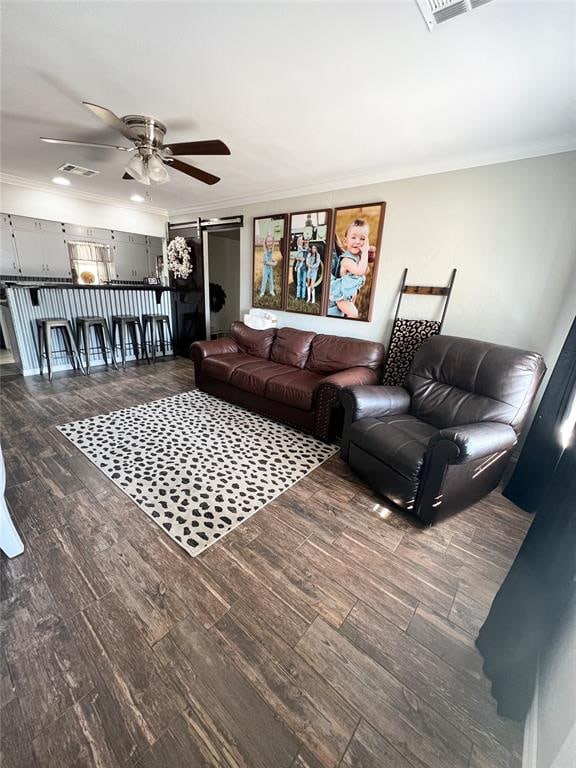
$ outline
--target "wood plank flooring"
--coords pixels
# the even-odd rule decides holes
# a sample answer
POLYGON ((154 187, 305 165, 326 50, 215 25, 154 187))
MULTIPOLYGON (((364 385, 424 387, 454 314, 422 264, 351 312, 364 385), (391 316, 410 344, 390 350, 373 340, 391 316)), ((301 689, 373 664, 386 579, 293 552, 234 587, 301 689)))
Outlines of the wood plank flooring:
POLYGON ((89 378, 57 373, 52 384, 40 377, 8 377, 2 385, 2 436, 8 475, 7 498, 26 544, 24 556, 2 560, 1 763, 4 768, 196 768, 478 768, 520 768, 521 727, 498 717, 473 640, 532 520, 496 492, 460 515, 427 530, 384 504, 335 456, 196 559, 191 559, 58 432, 56 425, 178 393, 193 388, 192 363, 180 358, 118 372, 96 369, 89 378))

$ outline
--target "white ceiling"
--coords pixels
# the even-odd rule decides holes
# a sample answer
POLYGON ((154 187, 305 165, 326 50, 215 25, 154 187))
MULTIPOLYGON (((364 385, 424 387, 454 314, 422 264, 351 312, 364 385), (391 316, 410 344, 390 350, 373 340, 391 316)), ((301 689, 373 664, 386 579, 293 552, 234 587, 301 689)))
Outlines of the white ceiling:
POLYGON ((496 0, 428 32, 414 0, 390 2, 231 2, 2 2, 2 142, 1 169, 4 174, 49 184, 58 166, 68 161, 102 171, 92 179, 71 178, 75 190, 125 200, 144 186, 121 180, 125 158, 121 152, 50 145, 38 141, 40 135, 82 140, 124 143, 81 105, 82 99, 107 106, 118 114, 138 113, 152 115, 168 124, 167 141, 221 138, 231 147, 232 156, 188 160, 223 178, 212 188, 172 171, 173 182, 152 191, 153 205, 172 210, 283 195, 537 155, 576 147, 576 37, 574 1, 496 0))

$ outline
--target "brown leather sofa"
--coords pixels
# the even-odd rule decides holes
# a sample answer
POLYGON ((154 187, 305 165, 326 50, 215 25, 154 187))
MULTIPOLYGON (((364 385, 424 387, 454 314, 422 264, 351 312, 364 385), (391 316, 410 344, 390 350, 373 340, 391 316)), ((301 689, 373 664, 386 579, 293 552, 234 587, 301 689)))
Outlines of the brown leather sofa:
POLYGON ((312 433, 321 440, 329 440, 341 429, 342 413, 339 402, 339 391, 346 386, 377 383, 385 350, 381 344, 287 328, 254 331, 239 321, 231 325, 230 337, 193 343, 190 352, 195 368, 196 385, 204 391, 312 433))
POLYGON ((352 469, 379 493, 404 509, 412 512, 423 522, 432 524, 438 515, 450 514, 470 506, 498 485, 512 449, 515 445, 546 369, 542 356, 535 353, 464 338, 437 336, 424 342, 415 356, 404 387, 371 386, 346 388, 341 394, 345 415, 341 453, 352 469))

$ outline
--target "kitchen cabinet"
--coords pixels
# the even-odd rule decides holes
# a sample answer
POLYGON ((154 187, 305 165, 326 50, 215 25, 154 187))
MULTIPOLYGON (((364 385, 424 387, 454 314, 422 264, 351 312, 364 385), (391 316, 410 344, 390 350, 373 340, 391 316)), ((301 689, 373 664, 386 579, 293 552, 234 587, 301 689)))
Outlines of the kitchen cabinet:
POLYGON ((98 242, 109 243, 112 238, 112 231, 107 229, 77 225, 65 224, 65 231, 70 240, 75 240, 73 239, 86 240, 92 242, 98 242))
POLYGON ((13 277, 20 274, 17 254, 14 240, 8 217, 3 216, 0 225, 0 274, 13 277))
POLYGON ((14 237, 20 270, 19 275, 33 277, 44 277, 63 278, 71 276, 70 263, 66 241, 63 233, 55 234, 44 231, 42 229, 32 230, 14 229, 14 237))
POLYGON ((113 249, 113 258, 117 280, 140 281, 149 274, 146 246, 140 244, 126 243, 121 243, 115 242, 113 249))
POLYGON ((25 231, 37 233, 37 234, 50 233, 54 234, 63 233, 64 229, 64 225, 60 222, 39 219, 35 219, 28 217, 11 215, 12 226, 15 231, 25 231))
POLYGON ((116 243, 137 245, 144 246, 146 245, 146 235, 135 234, 126 232, 118 231, 113 231, 112 234, 113 238, 116 243))

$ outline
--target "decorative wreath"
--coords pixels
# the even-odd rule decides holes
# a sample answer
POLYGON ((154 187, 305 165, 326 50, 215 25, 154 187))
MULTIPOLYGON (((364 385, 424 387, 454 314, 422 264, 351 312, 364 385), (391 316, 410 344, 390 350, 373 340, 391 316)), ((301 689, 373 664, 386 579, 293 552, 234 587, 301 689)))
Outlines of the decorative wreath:
POLYGON ((209 283, 209 294, 210 312, 218 313, 225 306, 227 295, 221 285, 214 283, 209 283))
POLYGON ((175 277, 185 279, 192 273, 192 266, 190 262, 190 257, 191 249, 187 244, 183 237, 179 236, 169 242, 167 251, 168 255, 168 269, 173 273, 175 277))

